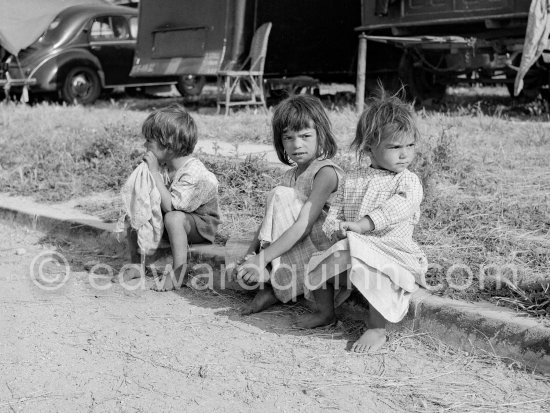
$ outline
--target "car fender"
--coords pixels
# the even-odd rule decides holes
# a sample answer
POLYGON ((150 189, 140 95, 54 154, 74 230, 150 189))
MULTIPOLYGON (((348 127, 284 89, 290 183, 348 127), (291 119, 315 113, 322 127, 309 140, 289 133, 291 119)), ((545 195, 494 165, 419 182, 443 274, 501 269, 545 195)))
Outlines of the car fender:
POLYGON ((55 91, 62 87, 64 79, 69 70, 78 66, 84 66, 96 70, 100 79, 103 88, 105 84, 105 77, 99 60, 92 54, 86 50, 79 49, 75 49, 51 54, 45 59, 40 62, 29 74, 29 78, 35 78, 41 91, 55 91))

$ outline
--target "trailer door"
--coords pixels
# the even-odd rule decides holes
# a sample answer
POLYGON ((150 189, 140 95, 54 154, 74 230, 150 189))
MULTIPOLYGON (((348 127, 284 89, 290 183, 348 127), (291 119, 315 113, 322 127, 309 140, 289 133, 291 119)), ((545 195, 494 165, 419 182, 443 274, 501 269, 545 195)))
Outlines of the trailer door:
POLYGON ((136 53, 132 70, 131 76, 141 76, 178 75, 188 74, 199 75, 215 75, 224 56, 226 40, 231 34, 235 4, 235 0, 222 1, 218 0, 141 0, 139 7, 139 21, 136 53))

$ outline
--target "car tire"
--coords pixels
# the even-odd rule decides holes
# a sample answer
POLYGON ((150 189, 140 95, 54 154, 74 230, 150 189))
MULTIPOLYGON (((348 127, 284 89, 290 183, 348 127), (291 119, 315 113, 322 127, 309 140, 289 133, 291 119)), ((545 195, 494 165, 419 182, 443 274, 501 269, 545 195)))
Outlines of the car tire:
POLYGON ((182 75, 178 80, 176 87, 179 93, 183 96, 196 96, 200 95, 204 86, 206 82, 205 76, 187 75, 182 75))
POLYGON ((76 67, 68 71, 68 72, 64 79, 62 87, 60 91, 61 98, 68 104, 74 104, 89 105, 94 103, 100 95, 101 89, 100 79, 96 71, 88 67, 76 67))

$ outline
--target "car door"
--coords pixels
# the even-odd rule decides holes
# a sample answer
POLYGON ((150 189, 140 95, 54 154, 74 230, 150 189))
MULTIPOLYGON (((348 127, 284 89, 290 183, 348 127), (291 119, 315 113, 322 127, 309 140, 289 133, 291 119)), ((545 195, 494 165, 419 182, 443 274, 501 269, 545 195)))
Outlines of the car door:
POLYGON ((135 38, 131 37, 130 27, 126 16, 114 15, 96 17, 92 22, 89 37, 91 52, 97 57, 100 62, 104 72, 106 86, 126 85, 134 81, 129 76, 132 67, 135 48, 135 38))

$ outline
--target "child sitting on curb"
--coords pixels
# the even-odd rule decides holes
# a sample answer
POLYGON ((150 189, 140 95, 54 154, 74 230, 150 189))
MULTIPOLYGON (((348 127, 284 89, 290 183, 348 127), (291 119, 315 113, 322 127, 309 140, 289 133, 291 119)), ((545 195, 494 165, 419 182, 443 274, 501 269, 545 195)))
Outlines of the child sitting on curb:
POLYGON ((414 228, 419 220, 423 189, 419 177, 407 169, 415 157, 415 145, 419 135, 411 107, 396 96, 388 96, 382 89, 380 97, 372 99, 369 106, 360 117, 352 146, 356 149, 360 165, 346 174, 324 224, 323 229, 328 237, 341 240, 322 253, 314 255, 309 262, 308 274, 305 279, 306 297, 314 300, 318 310, 301 318, 296 326, 304 328, 312 328, 333 323, 335 319, 334 307, 342 302, 353 284, 369 303, 369 315, 367 319, 367 330, 352 347, 353 352, 369 352, 378 350, 386 341, 386 322, 400 322, 407 312, 412 293, 418 289, 417 284, 425 285, 424 276, 427 270, 427 258, 412 237, 414 228))
POLYGON ((236 268, 232 273, 237 280, 252 284, 257 283, 258 292, 252 301, 241 309, 243 315, 259 312, 278 302, 288 303, 304 293, 303 280, 308 261, 313 253, 327 249, 332 244, 321 230, 327 211, 336 192, 342 171, 331 159, 336 153, 337 147, 329 118, 320 100, 308 95, 298 95, 287 98, 278 104, 273 115, 272 124, 274 145, 281 163, 294 166, 283 175, 281 184, 268 193, 263 220, 245 255, 235 260, 236 268))
MULTIPOLYGON (((141 263, 143 254, 149 254, 160 243, 163 227, 167 231, 173 258, 173 271, 164 272, 160 280, 152 289, 159 291, 166 291, 180 288, 186 281, 188 246, 192 243, 213 243, 220 220, 217 192, 218 182, 214 174, 208 170, 201 161, 191 156, 197 142, 197 128, 193 119, 179 104, 152 112, 143 123, 142 130, 147 151, 143 158, 144 162, 132 174, 123 188, 122 193, 131 226, 128 230, 128 239, 132 263, 141 263), (150 185, 142 183, 149 181, 150 185)), ((142 275, 134 272, 124 273, 125 280, 142 275)))

